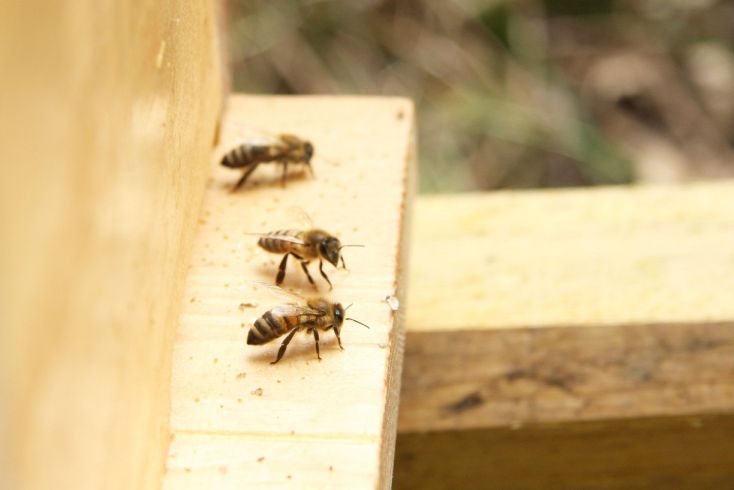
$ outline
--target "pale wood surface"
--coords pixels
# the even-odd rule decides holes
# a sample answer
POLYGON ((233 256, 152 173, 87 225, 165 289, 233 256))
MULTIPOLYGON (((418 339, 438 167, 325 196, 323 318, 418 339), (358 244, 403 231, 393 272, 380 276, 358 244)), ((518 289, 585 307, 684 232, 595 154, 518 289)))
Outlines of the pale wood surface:
MULTIPOLYGON (((290 132, 312 141, 316 147, 315 180, 295 168, 285 190, 280 187, 280 168, 261 167, 238 193, 228 192, 241 173, 220 167, 215 160, 186 288, 184 308, 174 350, 171 427, 174 437, 170 450, 164 488, 240 488, 255 485, 301 488, 372 488, 390 485, 402 348, 400 320, 383 300, 387 295, 401 295, 400 264, 410 190, 409 169, 413 155, 413 109, 409 101, 403 99, 318 97, 293 98, 240 96, 231 98, 222 134, 222 148, 227 149, 242 135, 256 130, 273 133, 290 132), (289 301, 276 296, 259 282, 273 283, 280 256, 269 254, 256 246, 257 238, 247 234, 287 228, 303 228, 298 215, 306 212, 315 224, 339 236, 343 243, 363 244, 367 247, 343 249, 350 272, 324 267, 335 285, 330 297, 345 304, 354 303, 348 314, 372 326, 369 330, 347 321, 341 335, 345 350, 340 352, 331 333, 321 337, 321 361, 316 360, 312 338, 297 334, 280 364, 272 365, 280 340, 260 347, 245 344, 248 329, 256 318, 275 305, 289 301)), ((284 285, 313 295, 300 268, 290 263, 284 285)), ((312 272, 324 294, 329 291, 312 263, 312 272)))
POLYGON ((408 323, 411 330, 448 330, 472 328, 499 328, 560 325, 610 325, 634 323, 693 322, 734 319, 734 301, 730 300, 734 285, 734 183, 722 182, 673 187, 610 188, 562 191, 508 192, 455 196, 422 197, 417 208, 411 266, 408 323))
POLYGON ((274 436, 259 437, 255 434, 185 434, 177 433, 172 443, 169 458, 169 472, 165 482, 165 488, 207 489, 211 488, 226 489, 286 487, 295 488, 370 488, 368 482, 373 481, 376 469, 380 463, 374 440, 364 440, 344 438, 325 438, 288 436, 279 439, 274 436))
POLYGON ((0 487, 4 489, 158 489, 167 447, 168 388, 173 335, 207 172, 221 102, 220 64, 214 2, 157 1, 103 2, 87 0, 72 2, 3 2, 0 6, 0 107, 0 368, 0 487))
POLYGON ((600 189, 576 191, 498 193, 490 195, 441 196, 419 199, 416 210, 408 315, 408 333, 399 427, 403 431, 519 426, 530 423, 555 422, 726 412, 734 411, 734 257, 734 183, 724 182, 672 187, 600 189))

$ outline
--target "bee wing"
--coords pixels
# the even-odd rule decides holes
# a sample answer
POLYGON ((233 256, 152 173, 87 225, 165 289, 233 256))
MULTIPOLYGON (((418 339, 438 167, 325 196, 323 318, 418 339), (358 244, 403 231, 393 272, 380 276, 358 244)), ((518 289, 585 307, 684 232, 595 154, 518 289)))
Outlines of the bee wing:
MULTIPOLYGON (((274 133, 263 129, 241 125, 230 121, 227 125, 229 131, 222 136, 222 146, 231 149, 235 146, 243 144, 262 146, 269 146, 282 144, 282 134, 278 133, 274 133)), ((334 166, 339 166, 340 162, 322 155, 320 155, 316 158, 334 166)))
MULTIPOLYGON (((314 222, 307 212, 298 206, 292 206, 285 208, 281 214, 285 214, 282 219, 276 220, 283 223, 282 229, 293 228, 307 230, 314 228, 314 222)), ((264 233, 251 233, 245 232, 244 234, 253 236, 264 237, 288 242, 301 245, 308 245, 305 241, 296 237, 284 235, 276 235, 264 233)))
POLYGON ((281 300, 285 300, 290 301, 289 305, 296 305, 296 303, 291 303, 296 299, 299 303, 303 303, 307 301, 307 298, 296 292, 291 290, 288 290, 276 285, 259 281, 254 281, 254 283, 261 287, 265 289, 271 294, 281 300))
POLYGON ((271 314, 286 317, 291 317, 303 315, 324 316, 325 312, 317 310, 304 306, 293 304, 282 304, 274 307, 271 311, 271 314))
POLYGON ((297 206, 292 206, 287 209, 287 213, 294 221, 298 222, 300 226, 306 229, 310 229, 314 228, 314 224, 313 220, 309 214, 302 208, 297 206))
POLYGON ((254 233, 244 232, 243 234, 245 235, 261 237, 267 237, 275 240, 279 240, 297 244, 302 245, 306 245, 306 242, 296 237, 289 236, 285 235, 273 235, 265 233, 254 233))
POLYGON ((241 145, 260 146, 272 146, 282 144, 279 135, 274 134, 258 129, 246 126, 228 125, 229 129, 226 134, 222 134, 221 142, 218 149, 215 153, 219 159, 235 148, 241 145))
POLYGON ((249 127, 247 130, 238 131, 237 139, 242 143, 245 143, 250 145, 265 146, 276 145, 281 143, 279 136, 249 127))
POLYGON ((225 126, 228 130, 224 137, 228 140, 237 140, 244 143, 269 145, 277 143, 281 140, 280 134, 271 132, 267 130, 250 126, 239 124, 229 121, 225 126))

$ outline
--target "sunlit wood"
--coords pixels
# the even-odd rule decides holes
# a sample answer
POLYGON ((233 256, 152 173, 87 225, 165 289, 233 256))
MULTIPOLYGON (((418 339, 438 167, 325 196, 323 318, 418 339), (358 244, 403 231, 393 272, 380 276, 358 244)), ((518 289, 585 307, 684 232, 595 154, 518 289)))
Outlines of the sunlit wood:
POLYGON ((221 72, 214 2, 183 3, 174 1, 82 2, 4 2, 0 9, 0 61, 3 65, 0 126, 0 452, 0 488, 151 489, 159 487, 168 439, 168 388, 173 335, 222 99, 221 72))
MULTIPOLYGON (((384 299, 389 296, 403 297, 402 280, 410 171, 413 155, 413 115, 411 102, 403 99, 318 97, 292 98, 239 96, 231 98, 223 127, 222 146, 227 149, 252 128, 273 133, 290 132, 313 142, 317 153, 313 161, 315 178, 295 167, 282 189, 280 166, 262 165, 237 193, 230 190, 242 172, 220 167, 215 159, 186 288, 185 302, 175 346, 173 368, 171 429, 173 433, 164 488, 239 488, 255 486, 302 488, 386 488, 391 481, 402 350, 401 314, 396 315, 384 299), (273 283, 280 258, 257 247, 255 233, 305 226, 300 217, 305 213, 318 226, 338 236, 343 243, 362 244, 366 247, 343 249, 349 271, 325 267, 335 287, 331 293, 312 262, 312 272, 322 294, 351 307, 347 314, 369 325, 370 329, 346 321, 341 336, 345 351, 340 351, 331 332, 321 336, 321 362, 316 359, 313 337, 297 334, 280 363, 271 366, 281 339, 259 347, 245 344, 249 327, 265 311, 290 299, 274 295, 263 283, 273 283)), ((297 264, 290 263, 283 286, 311 296, 314 292, 297 264)))

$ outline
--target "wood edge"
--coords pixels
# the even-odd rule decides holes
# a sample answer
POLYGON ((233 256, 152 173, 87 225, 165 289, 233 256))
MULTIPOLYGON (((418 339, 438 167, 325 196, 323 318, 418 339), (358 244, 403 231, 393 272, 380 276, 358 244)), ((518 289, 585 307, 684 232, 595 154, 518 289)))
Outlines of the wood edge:
POLYGON ((499 330, 415 331, 408 329, 399 428, 399 432, 516 427, 538 423, 563 423, 661 416, 683 416, 734 411, 734 321, 728 322, 606 326, 602 328, 569 326, 499 330))
POLYGON ((456 485, 491 481, 508 490, 534 488, 596 488, 615 489, 638 488, 730 488, 734 481, 734 439, 728 436, 734 426, 734 412, 684 416, 672 416, 533 424, 520 428, 502 427, 424 432, 400 433, 397 443, 395 489, 428 488, 447 488, 446 481, 456 485))
MULTIPOLYGON (((179 264, 170 297, 174 298, 169 306, 168 314, 169 324, 166 341, 167 350, 161 358, 162 382, 165 392, 163 396, 165 404, 160 408, 163 424, 158 429, 162 434, 163 443, 158 465, 156 488, 162 489, 167 472, 167 460, 175 434, 170 425, 172 396, 171 391, 171 384, 173 376, 173 353, 177 331, 185 303, 185 292, 189 268, 193 260, 194 245, 198 233, 199 223, 204 207, 204 201, 209 178, 211 174, 211 164, 206 158, 202 163, 205 175, 197 192, 196 201, 192 206, 186 227, 188 232, 183 235, 184 240, 180 245, 179 264)), ((213 151, 218 143, 225 106, 231 86, 231 71, 228 64, 223 61, 228 59, 228 47, 224 34, 226 30, 226 2, 220 1, 213 4, 213 27, 210 31, 212 36, 212 55, 211 64, 218 69, 218 97, 216 101, 217 111, 211 128, 212 132, 204 141, 209 141, 209 154, 213 151)))
MULTIPOLYGON (((398 423, 399 404, 405 344, 405 308, 399 307, 394 316, 395 320, 390 341, 391 350, 388 362, 386 385, 386 405, 383 418, 383 425, 386 429, 380 446, 380 475, 379 488, 389 489, 392 484, 398 423)), ((411 124, 409 142, 403 168, 403 190, 400 220, 400 238, 396 262, 395 287, 400 304, 405 305, 407 295, 411 225, 411 221, 416 182, 416 129, 415 108, 412 100, 403 98, 394 98, 408 105, 410 113, 405 116, 410 118, 411 124)))
POLYGON ((360 101, 369 102, 378 99, 382 101, 409 106, 411 113, 404 115, 413 119, 412 125, 415 129, 415 106, 413 101, 410 97, 383 95, 362 95, 340 94, 328 94, 324 95, 320 94, 286 95, 271 95, 265 94, 261 95, 238 92, 233 92, 226 95, 225 101, 242 99, 246 100, 255 97, 267 97, 272 100, 313 100, 311 101, 342 99, 352 101, 360 101))
POLYGON ((734 317, 734 310, 723 291, 731 289, 729 253, 716 244, 731 241, 732 200, 725 197, 731 194, 734 180, 673 185, 557 190, 507 191, 445 195, 424 195, 417 199, 410 299, 408 330, 461 330, 468 326, 503 328, 561 324, 590 325, 662 321, 728 320, 734 317), (442 297, 441 286, 449 283, 462 293, 442 297), (432 256, 446 258, 432 263, 432 256))

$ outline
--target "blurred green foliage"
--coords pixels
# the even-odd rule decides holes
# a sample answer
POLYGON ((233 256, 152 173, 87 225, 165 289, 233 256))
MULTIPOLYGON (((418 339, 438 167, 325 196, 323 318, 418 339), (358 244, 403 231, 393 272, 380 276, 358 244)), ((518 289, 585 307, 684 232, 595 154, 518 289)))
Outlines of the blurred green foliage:
POLYGON ((705 0, 595 0, 532 0, 509 2, 494 0, 335 1, 245 0, 230 3, 230 45, 235 90, 253 93, 403 95, 414 100, 418 108, 420 187, 423 192, 451 192, 480 189, 545 187, 628 183, 635 180, 654 181, 728 175, 734 122, 734 105, 721 111, 720 102, 734 78, 731 49, 734 8, 728 3, 705 0), (711 82, 710 69, 719 70, 711 82))

